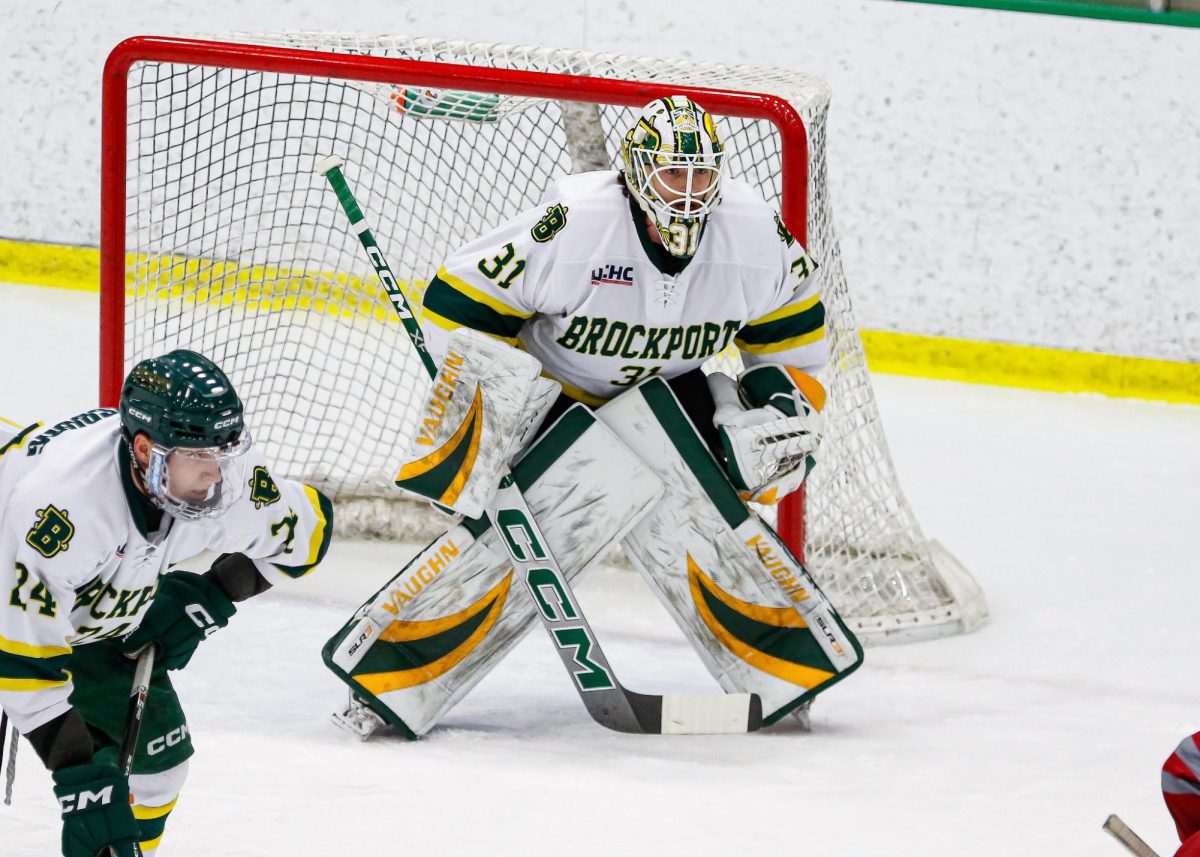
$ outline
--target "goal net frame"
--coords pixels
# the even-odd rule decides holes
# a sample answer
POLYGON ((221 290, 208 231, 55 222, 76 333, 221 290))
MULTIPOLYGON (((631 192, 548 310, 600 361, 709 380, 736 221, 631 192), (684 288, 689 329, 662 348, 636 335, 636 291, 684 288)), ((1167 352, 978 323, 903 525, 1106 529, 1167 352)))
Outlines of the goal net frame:
MULTIPOLYGON (((487 65, 506 50, 526 59, 549 51, 413 39, 417 54, 489 50, 481 64, 374 55, 361 48, 371 40, 335 34, 281 34, 277 36, 236 36, 236 41, 135 36, 119 44, 108 57, 103 76, 101 184, 101 277, 100 402, 111 407, 117 402, 124 373, 146 353, 135 353, 137 303, 189 288, 183 281, 195 275, 194 261, 151 251, 140 244, 130 218, 155 194, 131 189, 131 174, 151 160, 159 170, 177 154, 178 139, 164 135, 165 151, 156 150, 155 132, 141 137, 135 112, 149 100, 130 76, 150 66, 228 70, 247 75, 271 75, 352 82, 402 94, 428 94, 432 100, 411 99, 404 104, 410 114, 469 121, 495 99, 536 99, 559 104, 565 116, 574 106, 601 105, 637 109, 664 93, 689 95, 716 116, 770 123, 778 135, 777 202, 784 222, 796 238, 841 279, 840 259, 829 216, 829 246, 810 246, 811 198, 818 192, 828 207, 824 173, 824 121, 829 89, 821 82, 803 75, 806 103, 798 107, 781 94, 697 85, 692 81, 627 79, 611 76, 624 58, 565 51, 567 72, 487 65), (818 132, 816 151, 810 151, 810 134, 802 110, 818 132)), ((801 491, 779 505, 776 526, 800 559, 806 560, 851 627, 869 642, 891 642, 940 636, 973 629, 987 617, 982 593, 962 566, 936 542, 924 538, 899 490, 867 382, 866 424, 878 435, 879 454, 862 466, 841 467, 836 478, 852 487, 855 481, 884 497, 878 504, 891 517, 886 534, 856 547, 849 534, 806 546, 806 504, 801 491), (834 571, 822 575, 822 559, 834 571)), ((867 372, 847 299, 836 328, 846 347, 834 353, 834 371, 867 372)), ((161 347, 197 347, 176 331, 161 347)), ((395 53, 400 37, 382 37, 376 42, 395 53)), ((591 165, 603 167, 606 157, 602 141, 591 165)), ((760 70, 748 69, 747 81, 770 80, 760 70)), ((567 141, 579 170, 579 140, 567 141)), ((344 232, 329 231, 329 243, 345 240, 344 232)), ((391 236, 381 230, 381 246, 387 252, 391 236)), ((186 93, 173 91, 166 98, 186 101, 186 93)), ((312 479, 312 473, 283 473, 293 478, 312 479)), ((714 66, 714 80, 732 68, 714 66)), ((276 260, 284 271, 292 260, 276 260)), ((252 400, 249 423, 256 423, 252 400)))

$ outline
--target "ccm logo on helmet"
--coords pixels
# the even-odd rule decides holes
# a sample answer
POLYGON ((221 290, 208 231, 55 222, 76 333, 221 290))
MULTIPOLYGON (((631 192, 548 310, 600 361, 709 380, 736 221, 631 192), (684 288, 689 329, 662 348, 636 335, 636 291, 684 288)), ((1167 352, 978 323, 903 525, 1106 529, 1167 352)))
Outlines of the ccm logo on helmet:
POLYGON ((110 785, 96 792, 85 790, 75 794, 65 795, 59 798, 61 812, 65 814, 74 811, 81 811, 92 805, 106 805, 111 803, 112 799, 113 786, 110 785))
POLYGON ((213 428, 216 430, 227 428, 240 423, 240 417, 235 416, 233 417, 215 422, 213 428))
POLYGON ((188 736, 189 732, 186 723, 164 735, 153 739, 147 744, 147 754, 151 756, 161 753, 167 748, 176 746, 180 743, 188 736))
POLYGON ((128 407, 127 410, 130 415, 138 419, 148 422, 153 422, 153 418, 148 414, 132 407, 128 407))

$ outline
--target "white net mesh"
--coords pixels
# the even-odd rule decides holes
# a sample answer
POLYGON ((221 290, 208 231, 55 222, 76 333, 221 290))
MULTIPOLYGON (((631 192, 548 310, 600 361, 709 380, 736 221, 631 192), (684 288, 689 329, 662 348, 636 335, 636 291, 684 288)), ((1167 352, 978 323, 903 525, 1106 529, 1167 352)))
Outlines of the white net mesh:
MULTIPOLYGON (((312 483, 337 502, 338 532, 395 537, 429 533, 437 519, 396 498, 391 480, 416 419, 427 378, 323 178, 311 172, 317 160, 332 153, 347 158, 346 173, 389 261, 418 304, 426 280, 451 250, 539 200, 550 180, 568 172, 617 166, 620 142, 634 109, 473 92, 469 79, 453 91, 201 65, 139 62, 128 74, 125 364, 174 347, 196 347, 228 370, 248 407, 256 437, 282 474, 312 483)), ((971 628, 987 615, 979 589, 952 556, 924 538, 900 490, 890 461, 853 319, 828 197, 825 166, 826 84, 802 73, 520 47, 389 37, 375 38, 307 33, 225 37, 237 41, 317 50, 773 93, 791 102, 806 123, 810 142, 808 249, 825 267, 824 297, 835 355, 824 378, 830 392, 821 462, 808 483, 806 555, 813 573, 852 626, 868 639, 934 636, 971 628)), ((779 133, 767 121, 723 115, 731 175, 751 183, 777 205, 781 193, 779 133)))

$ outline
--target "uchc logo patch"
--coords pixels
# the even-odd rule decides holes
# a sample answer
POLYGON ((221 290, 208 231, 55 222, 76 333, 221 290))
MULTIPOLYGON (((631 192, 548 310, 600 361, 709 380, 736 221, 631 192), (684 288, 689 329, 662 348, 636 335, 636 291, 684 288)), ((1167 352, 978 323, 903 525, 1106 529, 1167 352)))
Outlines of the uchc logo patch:
POLYGON ((633 266, 619 265, 602 265, 592 270, 591 281, 591 286, 612 285, 630 287, 634 285, 633 266))

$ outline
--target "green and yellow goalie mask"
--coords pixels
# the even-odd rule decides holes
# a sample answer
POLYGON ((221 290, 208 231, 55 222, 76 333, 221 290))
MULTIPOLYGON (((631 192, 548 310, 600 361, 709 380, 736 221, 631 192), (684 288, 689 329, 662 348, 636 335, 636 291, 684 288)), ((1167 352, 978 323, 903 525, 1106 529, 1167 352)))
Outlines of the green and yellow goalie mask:
POLYGON ((713 117, 695 102, 683 96, 671 96, 655 100, 645 107, 635 124, 625 136, 622 147, 626 183, 632 196, 658 232, 666 249, 673 256, 687 258, 695 254, 708 216, 720 199, 724 152, 713 117))

